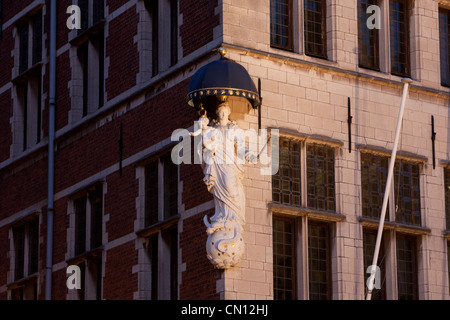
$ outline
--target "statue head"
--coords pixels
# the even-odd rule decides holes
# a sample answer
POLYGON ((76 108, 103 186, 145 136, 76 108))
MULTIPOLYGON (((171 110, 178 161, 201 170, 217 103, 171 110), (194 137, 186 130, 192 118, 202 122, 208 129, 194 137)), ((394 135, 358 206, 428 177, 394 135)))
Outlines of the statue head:
POLYGON ((216 113, 218 117, 219 121, 226 119, 228 120, 228 118, 231 113, 231 108, 230 108, 228 103, 226 102, 224 102, 220 104, 219 105, 217 108, 216 113))

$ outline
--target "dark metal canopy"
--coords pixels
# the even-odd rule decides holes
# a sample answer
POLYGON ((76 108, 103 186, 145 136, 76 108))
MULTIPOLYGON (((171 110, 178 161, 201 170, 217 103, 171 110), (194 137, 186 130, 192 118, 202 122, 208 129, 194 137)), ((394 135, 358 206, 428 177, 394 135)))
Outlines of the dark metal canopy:
POLYGON ((192 78, 189 84, 187 97, 186 98, 189 105, 200 110, 200 105, 205 103, 207 97, 216 97, 222 99, 228 96, 239 97, 245 98, 249 101, 253 108, 257 108, 260 104, 260 97, 256 87, 246 69, 241 65, 229 59, 224 57, 226 50, 220 47, 218 51, 221 56, 219 60, 211 62, 198 70, 192 78))

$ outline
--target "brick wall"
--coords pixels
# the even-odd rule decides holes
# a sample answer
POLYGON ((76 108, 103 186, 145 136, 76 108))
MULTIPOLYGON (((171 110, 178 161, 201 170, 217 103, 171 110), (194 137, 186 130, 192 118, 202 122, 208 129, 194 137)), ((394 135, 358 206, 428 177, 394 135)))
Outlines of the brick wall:
POLYGON ((139 15, 136 11, 135 5, 109 23, 109 35, 106 39, 106 55, 110 60, 108 71, 109 77, 105 79, 105 86, 108 93, 108 100, 112 99, 116 96, 132 87, 136 84, 136 76, 139 71, 139 54, 137 50, 137 45, 134 41, 134 37, 137 33, 137 26, 139 19, 139 15))
POLYGON ((134 166, 129 166, 125 168, 124 167, 122 176, 117 172, 108 176, 106 181, 107 185, 107 192, 104 199, 104 213, 110 215, 110 220, 106 224, 106 231, 108 234, 108 241, 111 241, 126 235, 130 233, 134 232, 134 221, 136 217, 136 210, 135 199, 132 195, 138 195, 138 188, 137 181, 135 177, 135 173, 134 166))
POLYGON ((220 25, 220 14, 216 14, 215 8, 219 6, 218 0, 211 1, 209 0, 194 1, 184 0, 179 0, 179 11, 183 18, 183 22, 181 25, 179 30, 183 49, 183 56, 186 56, 203 46, 214 39, 214 28, 220 25))
POLYGON ((105 275, 103 281, 103 298, 107 300, 129 300, 133 299, 133 292, 137 290, 137 274, 133 274, 131 266, 137 264, 137 251, 135 251, 135 245, 134 240, 107 251, 106 260, 105 275))
POLYGON ((207 236, 203 222, 203 218, 205 214, 212 214, 212 210, 198 214, 183 221, 183 232, 180 233, 180 246, 182 250, 182 263, 186 263, 186 270, 182 274, 182 279, 180 287, 180 300, 212 300, 220 298, 220 294, 217 290, 216 283, 221 277, 222 270, 215 269, 206 257, 206 252, 205 247, 207 236))

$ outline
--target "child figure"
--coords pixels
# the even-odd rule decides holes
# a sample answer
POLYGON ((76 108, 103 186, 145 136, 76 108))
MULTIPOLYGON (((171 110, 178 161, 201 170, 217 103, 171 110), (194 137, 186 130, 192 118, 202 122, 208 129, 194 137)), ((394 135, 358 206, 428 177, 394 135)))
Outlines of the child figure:
POLYGON ((208 192, 214 187, 215 177, 212 171, 214 166, 211 164, 214 160, 215 153, 216 147, 216 129, 212 127, 208 126, 209 120, 204 113, 199 119, 200 128, 194 132, 189 132, 190 136, 195 136, 202 135, 202 145, 203 159, 205 164, 203 168, 205 176, 203 180, 207 186, 208 192))

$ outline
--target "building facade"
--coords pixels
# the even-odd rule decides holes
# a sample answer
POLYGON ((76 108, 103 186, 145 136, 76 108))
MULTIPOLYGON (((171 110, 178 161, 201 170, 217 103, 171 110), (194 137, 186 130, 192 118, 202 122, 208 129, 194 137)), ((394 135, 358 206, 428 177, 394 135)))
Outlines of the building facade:
MULTIPOLYGON (((450 77, 450 0, 418 0, 195 0, 59 0, 57 5, 56 114, 54 205, 51 298, 63 299, 365 299, 367 268, 371 264, 402 92, 402 78, 411 78, 385 223, 379 261, 379 286, 372 299, 450 299, 450 132, 449 127, 450 77), (262 164, 247 164, 243 181, 246 198, 244 237, 246 251, 240 264, 227 270, 216 269, 206 258, 205 244, 207 236, 203 217, 214 213, 213 198, 204 185, 202 167, 197 164, 174 164, 170 155, 178 140, 170 139, 174 130, 182 128, 192 131, 199 114, 185 102, 189 81, 198 69, 217 58, 216 50, 221 46, 227 50, 226 56, 245 67, 255 83, 261 80, 261 128, 279 131, 279 170, 273 175, 261 174, 262 164), (81 289, 68 289, 68 266, 79 266, 81 289), (70 29, 71 5, 77 5, 81 12, 80 29, 70 29)), ((50 0, 2 0, 0 11, 0 299, 44 299, 46 290, 48 167, 50 0)), ((230 116, 241 128, 258 130, 258 110, 236 101, 230 116)))

